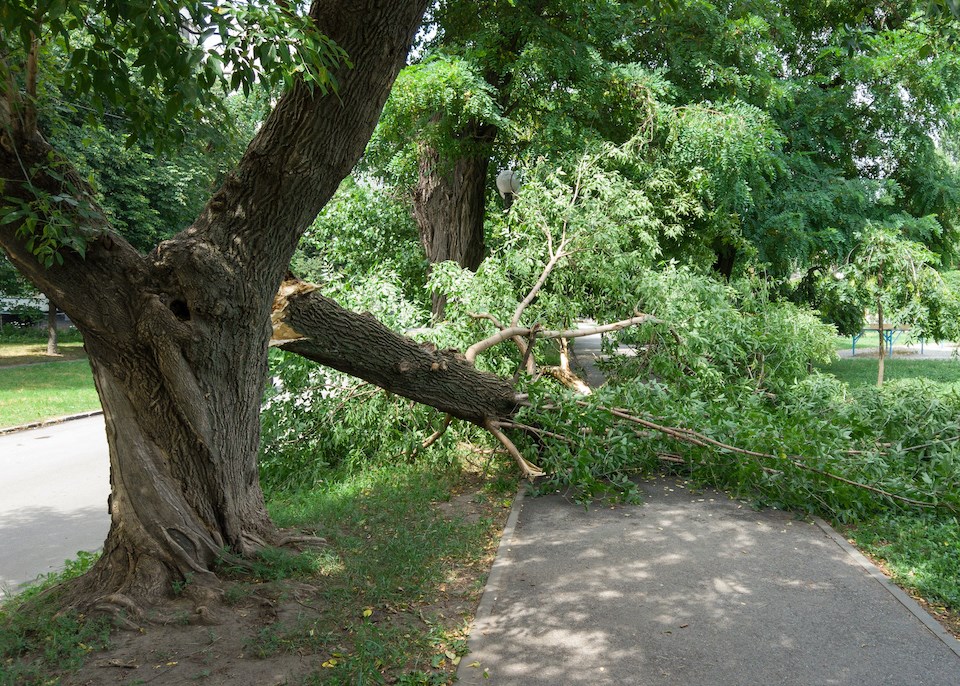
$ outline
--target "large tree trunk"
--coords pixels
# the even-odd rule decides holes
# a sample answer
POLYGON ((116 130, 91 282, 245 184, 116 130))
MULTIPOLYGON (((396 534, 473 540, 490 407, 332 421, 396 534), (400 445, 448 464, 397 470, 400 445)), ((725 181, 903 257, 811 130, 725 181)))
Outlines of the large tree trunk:
MULTIPOLYGON (((485 248, 484 235, 485 201, 489 162, 489 156, 480 153, 448 159, 443 157, 430 145, 423 143, 420 147, 418 180, 413 193, 413 213, 426 256, 430 264, 451 260, 470 270, 476 270, 483 260, 485 248)), ((496 131, 491 127, 477 127, 464 133, 464 137, 480 144, 491 139, 496 131)), ((445 300, 443 294, 433 293, 433 314, 438 317, 442 316, 445 300)))
MULTIPOLYGON (((339 94, 325 97, 300 84, 283 97, 250 145, 243 159, 192 226, 144 257, 111 230, 105 216, 89 232, 85 258, 64 249, 62 263, 43 269, 27 248, 18 221, 0 226, 0 243, 18 269, 57 301, 82 332, 105 413, 111 464, 111 526, 101 559, 74 588, 77 603, 130 610, 170 593, 174 581, 191 580, 190 588, 198 592, 215 585, 214 561, 222 549, 245 555, 265 544, 284 542, 268 518, 258 480, 259 405, 267 374, 266 353, 271 334, 270 315, 274 297, 300 236, 363 152, 428 0, 316 0, 310 10, 320 29, 346 50, 355 68, 338 70, 339 94)), ((8 120, 0 144, 0 176, 7 180, 3 192, 32 202, 35 187, 53 193, 72 192, 62 183, 63 173, 47 174, 45 163, 54 152, 36 132, 8 120), (42 170, 24 180, 23 169, 42 170)), ((82 177, 67 171, 73 188, 85 188, 82 177)))

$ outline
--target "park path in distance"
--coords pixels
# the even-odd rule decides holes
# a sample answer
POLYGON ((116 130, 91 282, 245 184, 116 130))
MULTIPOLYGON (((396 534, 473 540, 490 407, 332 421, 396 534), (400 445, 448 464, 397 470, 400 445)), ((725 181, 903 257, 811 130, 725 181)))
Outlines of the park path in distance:
POLYGON ((0 435, 0 597, 15 590, 20 584, 35 579, 38 575, 62 569, 65 560, 76 557, 77 551, 92 551, 101 549, 110 524, 107 503, 109 492, 109 459, 103 417, 96 416, 0 435))

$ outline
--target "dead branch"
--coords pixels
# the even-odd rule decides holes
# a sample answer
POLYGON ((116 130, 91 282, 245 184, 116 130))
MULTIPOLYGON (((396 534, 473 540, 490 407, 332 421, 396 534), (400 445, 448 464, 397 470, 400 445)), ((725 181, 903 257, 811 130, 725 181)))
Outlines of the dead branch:
MULTIPOLYGON (((610 332, 645 323, 664 323, 660 320, 647 314, 639 314, 631 318, 607 324, 584 328, 559 330, 537 330, 537 336, 542 339, 568 338, 574 338, 610 332)), ((499 332, 470 346, 465 353, 465 357, 469 363, 474 363, 478 354, 516 336, 528 336, 533 329, 529 327, 511 326, 503 329, 499 332)))
POLYGON ((519 466, 525 478, 532 481, 534 478, 545 475, 545 472, 525 459, 513 443, 499 428, 498 423, 488 418, 484 424, 485 428, 500 441, 507 451, 515 460, 519 466))

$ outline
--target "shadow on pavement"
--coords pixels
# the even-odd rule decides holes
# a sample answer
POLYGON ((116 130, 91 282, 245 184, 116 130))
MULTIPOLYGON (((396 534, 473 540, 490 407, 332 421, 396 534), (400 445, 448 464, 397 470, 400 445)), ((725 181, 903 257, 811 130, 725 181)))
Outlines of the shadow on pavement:
POLYGON ((673 479, 641 483, 647 501, 644 506, 593 506, 588 512, 558 496, 523 499, 517 526, 498 554, 497 564, 470 639, 471 652, 461 662, 459 676, 465 684, 730 684, 895 684, 956 686, 960 681, 960 656, 940 640, 817 526, 777 511, 758 511, 716 492, 693 493, 673 479))
POLYGON ((63 553, 64 545, 71 545, 77 550, 98 550, 104 542, 110 522, 105 503, 100 507, 86 507, 66 512, 49 507, 28 507, 4 515, 0 530, 0 597, 15 592, 19 585, 36 579, 38 575, 62 569, 64 564, 63 553))

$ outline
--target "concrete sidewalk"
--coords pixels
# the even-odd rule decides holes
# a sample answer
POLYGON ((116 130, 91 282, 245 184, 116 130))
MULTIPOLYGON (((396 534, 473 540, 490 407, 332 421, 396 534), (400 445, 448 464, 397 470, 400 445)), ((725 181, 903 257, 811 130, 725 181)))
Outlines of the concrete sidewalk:
POLYGON ((716 492, 694 493, 676 479, 641 482, 645 505, 608 507, 597 503, 587 511, 560 496, 517 499, 470 636, 470 653, 460 662, 459 677, 464 684, 583 685, 628 684, 633 685, 738 686, 752 684, 821 685, 957 686, 960 682, 960 645, 903 593, 893 587, 826 525, 801 521, 779 511, 758 511, 716 492))

